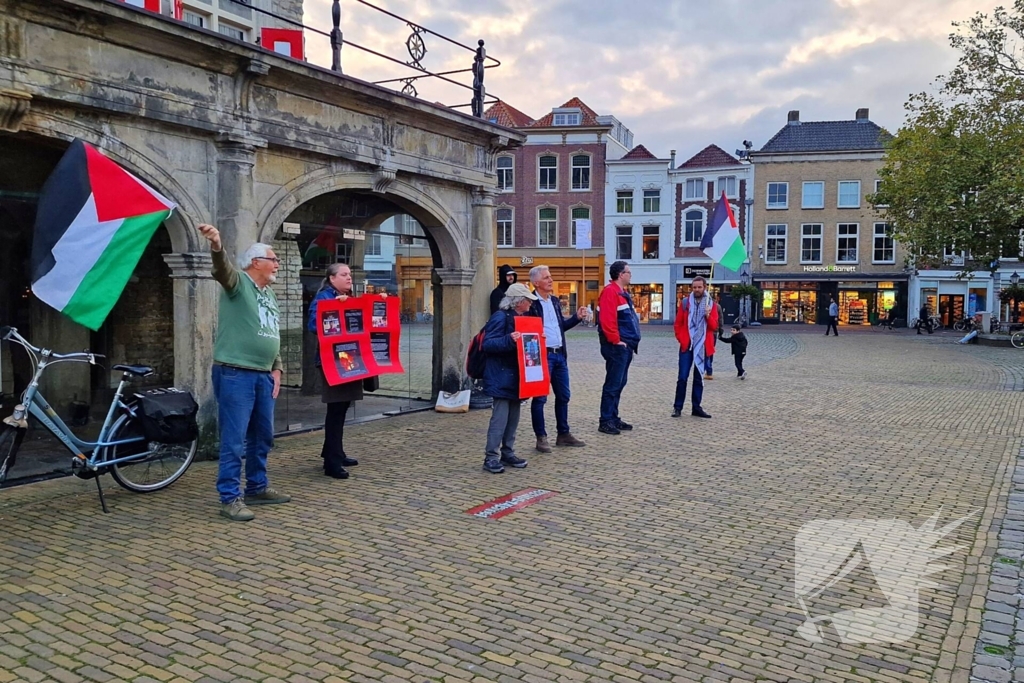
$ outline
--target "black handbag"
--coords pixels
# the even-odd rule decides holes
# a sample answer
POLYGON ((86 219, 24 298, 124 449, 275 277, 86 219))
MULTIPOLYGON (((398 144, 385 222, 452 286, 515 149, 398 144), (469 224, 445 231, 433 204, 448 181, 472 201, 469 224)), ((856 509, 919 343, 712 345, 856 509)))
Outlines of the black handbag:
POLYGON ((363 381, 363 390, 366 392, 373 392, 379 389, 380 385, 378 376, 372 376, 374 377, 365 378, 363 381))
POLYGON ((174 388, 146 390, 135 394, 136 406, 136 415, 146 440, 166 444, 188 443, 197 438, 198 434, 197 416, 198 405, 190 392, 174 388))

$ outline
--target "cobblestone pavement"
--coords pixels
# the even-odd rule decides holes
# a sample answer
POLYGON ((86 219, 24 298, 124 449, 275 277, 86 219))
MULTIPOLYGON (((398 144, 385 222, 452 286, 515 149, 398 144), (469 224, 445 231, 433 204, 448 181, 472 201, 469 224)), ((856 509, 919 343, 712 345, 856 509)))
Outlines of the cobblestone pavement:
MULTIPOLYGON (((232 523, 217 517, 213 464, 200 462, 169 490, 143 496, 108 489, 113 515, 100 513, 91 482, 64 480, 0 491, 0 681, 399 681, 970 681, 1010 679, 1017 617, 1017 563, 1024 548, 1024 504, 1012 481, 1021 450, 1024 392, 1006 391, 1015 357, 998 348, 964 347, 907 334, 856 331, 826 340, 816 328, 750 331, 749 381, 731 378, 727 347, 720 347, 717 378, 708 384, 704 405, 715 419, 670 418, 677 355, 670 329, 650 327, 624 394, 621 413, 636 429, 617 437, 596 433, 603 369, 591 328, 572 332, 569 344, 574 393, 569 419, 588 447, 535 454, 527 411, 520 425, 518 450, 531 464, 497 477, 480 471, 488 412, 451 416, 423 413, 350 428, 346 449, 363 463, 342 483, 319 475, 319 433, 279 439, 270 470, 276 487, 295 494, 292 504, 256 509, 256 522, 232 523), (936 587, 921 591, 918 631, 904 644, 847 644, 826 624, 824 643, 811 644, 796 633, 805 618, 794 595, 794 538, 800 526, 814 519, 899 519, 918 526, 939 509, 941 524, 976 512, 946 540, 963 548, 946 559, 936 587), (463 511, 500 496, 536 486, 559 494, 498 520, 477 519, 463 511), (1006 637, 1005 646, 978 638, 983 633, 1006 637)), ((885 603, 869 569, 861 567, 807 605, 812 615, 885 603)))

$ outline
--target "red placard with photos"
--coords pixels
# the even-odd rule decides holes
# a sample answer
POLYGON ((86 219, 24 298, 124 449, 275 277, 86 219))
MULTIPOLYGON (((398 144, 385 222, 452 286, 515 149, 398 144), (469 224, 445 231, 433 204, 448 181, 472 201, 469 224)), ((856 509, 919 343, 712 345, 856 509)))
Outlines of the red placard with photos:
POLYGON ((317 306, 317 332, 325 377, 331 386, 384 374, 404 372, 399 355, 400 322, 397 297, 369 296, 350 297, 343 301, 335 299, 321 300, 317 306))
POLYGON ((515 316, 515 330, 521 333, 517 346, 517 352, 520 378, 519 395, 521 399, 543 396, 547 396, 550 390, 550 381, 542 318, 530 316, 515 316))

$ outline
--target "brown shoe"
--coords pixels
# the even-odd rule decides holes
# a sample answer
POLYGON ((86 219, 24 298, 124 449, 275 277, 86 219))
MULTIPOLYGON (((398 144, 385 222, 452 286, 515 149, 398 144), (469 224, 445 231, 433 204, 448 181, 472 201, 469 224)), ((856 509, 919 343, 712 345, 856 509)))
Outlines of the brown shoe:
POLYGON ((704 379, 708 380, 712 380, 714 379, 712 374, 706 374, 704 377, 704 379))
POLYGON ((579 440, 570 433, 563 434, 559 434, 556 439, 556 446, 578 447, 582 447, 586 445, 583 441, 579 440))
POLYGON ((536 451, 543 453, 551 453, 552 449, 550 445, 546 436, 537 437, 536 451))

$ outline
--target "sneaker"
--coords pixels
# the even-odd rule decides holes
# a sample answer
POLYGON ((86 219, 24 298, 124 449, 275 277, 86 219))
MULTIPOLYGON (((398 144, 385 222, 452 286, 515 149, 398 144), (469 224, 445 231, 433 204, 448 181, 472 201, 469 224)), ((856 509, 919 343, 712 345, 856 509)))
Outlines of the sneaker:
POLYGON ((745 380, 747 375, 745 371, 739 375, 739 379, 741 380, 745 380))
POLYGON ((711 418, 712 416, 701 408, 694 408, 691 413, 694 416, 704 418, 711 418))
POLYGON ((493 474, 500 474, 505 472, 504 468, 499 459, 495 458, 488 458, 484 460, 483 468, 484 470, 493 474))
POLYGON ((633 426, 630 424, 619 420, 617 423, 617 428, 622 431, 629 431, 633 429, 633 426))
POLYGON ((609 423, 602 423, 599 427, 599 432, 612 435, 616 435, 621 434, 621 431, 616 427, 609 423))
POLYGON ((263 505, 287 503, 291 500, 291 496, 280 492, 272 488, 268 487, 259 493, 245 496, 245 502, 249 505, 263 505))
POLYGON ((505 465, 515 468, 520 469, 527 467, 528 461, 513 455, 508 456, 503 456, 500 462, 505 465))
POLYGON ((238 498, 230 503, 221 505, 220 515, 234 521, 252 521, 255 517, 252 511, 248 509, 242 498, 238 498))
POLYGON ((579 440, 570 433, 563 434, 558 434, 556 441, 556 446, 578 447, 582 447, 586 445, 583 441, 579 440))
POLYGON ((549 443, 547 436, 538 436, 536 444, 536 450, 541 453, 551 453, 552 449, 549 443))
POLYGON ((671 414, 671 417, 676 418, 680 417, 681 415, 681 409, 679 408, 674 408, 671 414))

